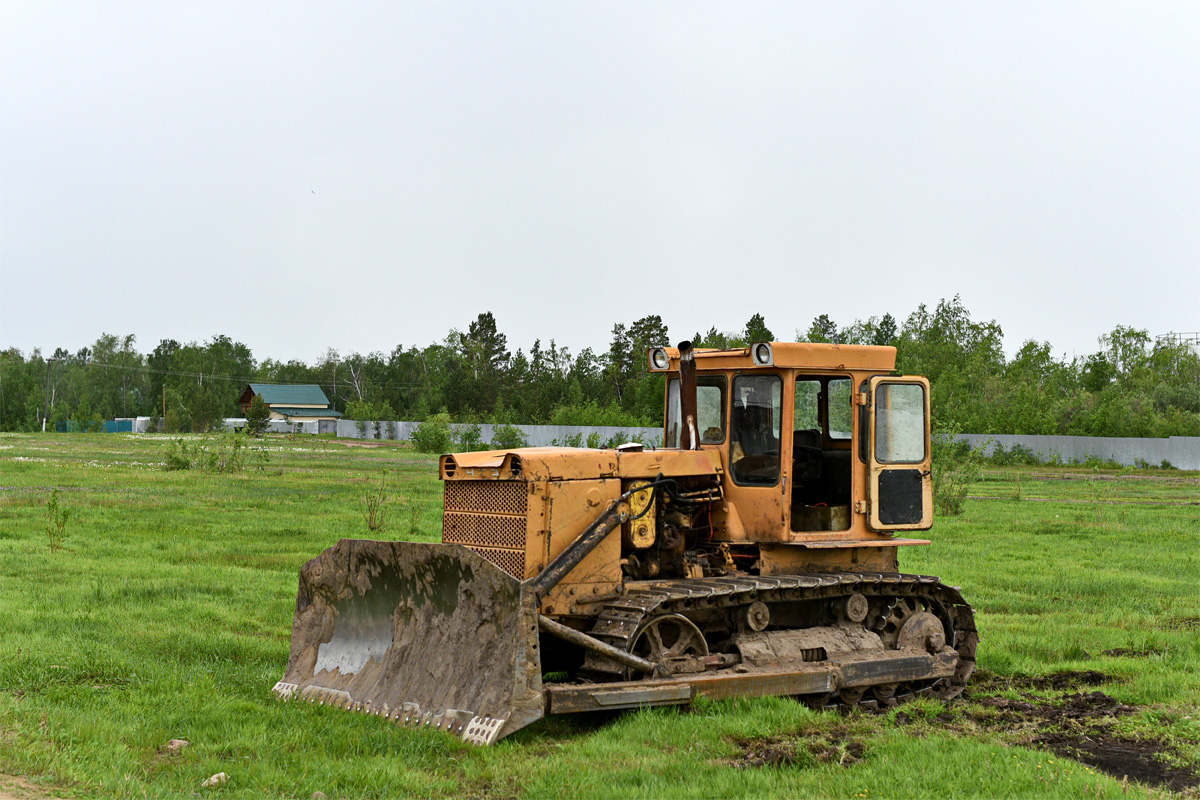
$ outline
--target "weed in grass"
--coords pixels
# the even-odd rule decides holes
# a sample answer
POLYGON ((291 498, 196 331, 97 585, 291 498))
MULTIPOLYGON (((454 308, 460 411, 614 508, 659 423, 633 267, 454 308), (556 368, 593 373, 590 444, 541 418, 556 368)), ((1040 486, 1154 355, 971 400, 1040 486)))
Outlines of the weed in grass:
POLYGON ((47 519, 46 528, 50 551, 57 552, 62 548, 65 535, 65 531, 70 515, 70 509, 61 506, 59 498, 60 493, 58 488, 54 488, 51 492, 46 504, 47 508, 47 519))
POLYGON ((387 523, 387 508, 388 498, 386 492, 386 478, 387 472, 385 469, 378 490, 373 491, 369 489, 363 493, 364 510, 363 514, 368 530, 373 533, 382 535, 386 531, 387 523))

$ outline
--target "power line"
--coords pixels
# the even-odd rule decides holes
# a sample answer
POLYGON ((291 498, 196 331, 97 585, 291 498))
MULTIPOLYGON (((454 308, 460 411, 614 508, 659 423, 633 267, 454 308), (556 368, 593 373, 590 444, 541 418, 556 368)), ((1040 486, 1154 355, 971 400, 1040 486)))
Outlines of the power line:
MULTIPOLYGON (((80 366, 94 366, 166 376, 190 378, 201 380, 219 380, 243 383, 264 383, 259 378, 253 377, 221 375, 198 372, 186 372, 162 369, 139 365, 122 365, 91 360, 84 362, 73 361, 80 366)), ((401 383, 399 384, 371 384, 371 388, 377 389, 421 388, 424 384, 414 383, 401 383)), ((270 385, 312 385, 314 381, 284 381, 272 380, 270 385)), ((354 387, 352 381, 336 380, 330 381, 316 381, 316 383, 327 383, 339 386, 354 387)), ((59 359, 49 358, 45 360, 71 363, 74 359, 59 359)))

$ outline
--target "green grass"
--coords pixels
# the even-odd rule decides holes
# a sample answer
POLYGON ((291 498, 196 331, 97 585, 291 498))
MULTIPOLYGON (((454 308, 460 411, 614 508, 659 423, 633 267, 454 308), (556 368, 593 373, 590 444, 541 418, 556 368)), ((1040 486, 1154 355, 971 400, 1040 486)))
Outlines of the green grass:
MULTIPOLYGON (((1159 741, 1162 764, 1200 762, 1200 504, 1200 483, 1194 474, 1031 467, 986 470, 963 517, 937 520, 931 547, 909 548, 901 555, 903 570, 940 575, 976 606, 981 637, 979 666, 989 673, 965 699, 951 704, 919 703, 881 715, 816 713, 787 698, 700 703, 690 709, 546 719, 489 748, 472 748, 445 734, 420 733, 330 708, 276 701, 270 691, 286 665, 299 566, 342 537, 367 537, 363 495, 385 476, 390 496, 387 538, 440 538, 440 492, 435 460, 389 444, 366 448, 318 438, 268 438, 265 468, 228 476, 160 469, 169 439, 148 435, 0 435, 0 774, 21 775, 54 795, 90 797, 200 795, 311 797, 473 796, 478 797, 1123 797, 1121 779, 1036 747, 1037 725, 998 718, 990 699, 1049 704, 1094 686, 1055 691, 1030 679, 1062 671, 1095 670, 1107 676, 1098 689, 1137 710, 1102 723, 1111 736, 1159 741), (61 551, 51 552, 45 504, 53 488, 70 513, 61 551), (201 789, 200 782, 220 771, 231 777, 221 788, 201 789), (191 742, 176 756, 165 751, 172 737, 191 742), (749 766, 758 752, 774 753, 764 766, 749 766)), ((1148 789, 1133 783, 1126 792, 1144 796, 1148 789)))

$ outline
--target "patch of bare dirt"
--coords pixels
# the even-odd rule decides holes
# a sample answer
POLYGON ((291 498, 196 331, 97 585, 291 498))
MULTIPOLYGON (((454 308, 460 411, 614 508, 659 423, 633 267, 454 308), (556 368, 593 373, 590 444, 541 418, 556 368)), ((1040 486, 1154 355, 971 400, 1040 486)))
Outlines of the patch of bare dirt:
POLYGON ((798 766, 805 767, 831 763, 849 767, 861 760, 865 751, 863 743, 842 726, 825 731, 815 730, 798 734, 739 739, 734 742, 741 751, 739 755, 723 763, 738 768, 756 768, 798 766))
POLYGON ((1193 631, 1200 630, 1200 617, 1178 617, 1169 619, 1164 622, 1164 627, 1173 630, 1178 630, 1193 631))
POLYGON ((1149 481, 1170 484, 1195 485, 1200 484, 1200 478, 1190 476, 1138 474, 1098 474, 1090 472, 1082 473, 1063 472, 1061 473, 1029 473, 1024 475, 1025 480, 1059 481, 1149 481))
POLYGON ((1041 676, 1001 676, 987 670, 977 669, 973 675, 965 693, 967 698, 1007 689, 1047 691, 1072 689, 1083 686, 1090 687, 1102 686, 1113 681, 1111 676, 1095 670, 1073 671, 1063 671, 1041 676))
POLYGON ((1160 655, 1164 652, 1160 649, 1145 649, 1139 650, 1124 648, 1116 648, 1114 649, 1106 650, 1102 652, 1103 655, 1112 657, 1135 658, 1143 658, 1160 655))
POLYGON ((55 800, 56 796, 21 776, 0 774, 0 800, 55 800))
POLYGON ((1097 768, 1114 777, 1126 778, 1146 784, 1168 788, 1179 793, 1200 786, 1200 779, 1194 770, 1167 764, 1161 759, 1167 747, 1163 742, 1152 739, 1137 740, 1113 734, 1109 726, 1101 725, 1086 732, 1072 731, 1057 731, 1039 736, 1034 743, 1061 756, 1071 758, 1097 768))
MULTIPOLYGON (((972 684, 967 698, 975 704, 964 709, 968 725, 957 719, 942 723, 946 728, 964 731, 972 727, 1000 732, 1010 741, 1047 750, 1092 766, 1118 779, 1128 779, 1177 792, 1200 788, 1200 773, 1193 767, 1173 766, 1174 753, 1170 743, 1154 737, 1136 738, 1116 730, 1116 719, 1139 712, 1140 708, 1124 704, 1104 692, 1092 688, 1110 682, 1111 677, 1096 671, 1059 672, 1048 676, 1005 678, 985 672, 972 684), (991 696, 987 693, 1003 690, 1017 690, 1018 698, 991 696), (1072 692, 1054 697, 1034 694, 1050 690, 1072 692), (1089 691, 1071 691, 1091 687, 1089 691)), ((901 711, 895 717, 897 724, 906 725, 912 720, 901 711)))

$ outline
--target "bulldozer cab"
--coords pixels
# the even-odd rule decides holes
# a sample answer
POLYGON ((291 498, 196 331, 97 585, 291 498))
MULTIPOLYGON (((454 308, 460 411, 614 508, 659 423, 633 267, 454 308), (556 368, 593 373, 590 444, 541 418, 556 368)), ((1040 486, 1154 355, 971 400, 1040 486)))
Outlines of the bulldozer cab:
MULTIPOLYGON (((762 542, 810 543, 823 540, 853 542, 891 536, 894 531, 925 530, 932 526, 932 489, 930 475, 929 385, 925 377, 892 375, 895 349, 884 347, 843 348, 833 345, 775 343, 730 351, 695 352, 698 447, 720 451, 724 466, 723 491, 735 505, 747 538, 762 542), (821 361, 839 361, 834 369, 822 368, 821 361)), ((668 377, 663 445, 679 448, 683 423, 679 377, 668 377)), ((673 351, 657 361, 673 363, 673 351)))

